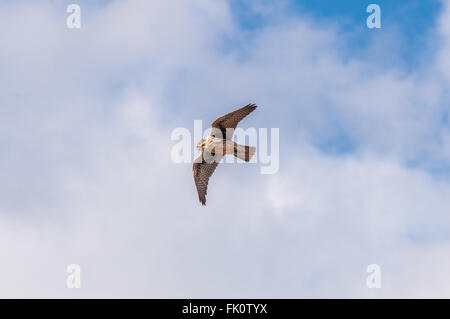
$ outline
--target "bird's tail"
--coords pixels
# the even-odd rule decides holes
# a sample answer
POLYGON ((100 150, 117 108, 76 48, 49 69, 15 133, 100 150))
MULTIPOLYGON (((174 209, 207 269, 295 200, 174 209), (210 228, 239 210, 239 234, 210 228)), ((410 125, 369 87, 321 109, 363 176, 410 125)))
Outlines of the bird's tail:
POLYGON ((234 143, 234 156, 238 157, 238 158, 247 162, 249 162, 253 156, 256 152, 256 147, 255 147, 240 145, 236 143, 234 143))

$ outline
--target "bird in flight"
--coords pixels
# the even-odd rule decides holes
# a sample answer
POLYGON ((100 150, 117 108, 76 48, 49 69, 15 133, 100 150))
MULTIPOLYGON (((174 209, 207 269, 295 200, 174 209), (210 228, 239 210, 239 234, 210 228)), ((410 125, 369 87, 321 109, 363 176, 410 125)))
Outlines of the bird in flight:
POLYGON ((210 135, 205 139, 200 140, 197 144, 197 149, 202 153, 194 160, 193 167, 193 175, 199 198, 202 205, 206 205, 206 198, 208 182, 211 176, 224 155, 228 154, 232 154, 236 157, 248 162, 251 160, 256 151, 255 147, 240 145, 232 141, 234 130, 239 122, 258 107, 254 104, 249 104, 237 110, 222 116, 215 120, 212 124, 212 129, 210 135))

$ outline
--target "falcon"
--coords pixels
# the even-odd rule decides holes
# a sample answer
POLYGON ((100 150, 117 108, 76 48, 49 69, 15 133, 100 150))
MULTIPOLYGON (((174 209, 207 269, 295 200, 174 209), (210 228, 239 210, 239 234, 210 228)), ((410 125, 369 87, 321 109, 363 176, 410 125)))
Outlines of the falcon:
POLYGON ((201 140, 197 143, 197 149, 202 153, 194 160, 193 167, 193 175, 198 194, 199 200, 203 206, 206 205, 206 200, 207 188, 209 180, 224 155, 231 154, 247 162, 251 160, 256 151, 255 147, 240 145, 232 141, 234 130, 239 122, 258 107, 254 104, 249 104, 241 108, 218 118, 211 124, 212 128, 210 135, 206 138, 201 140))

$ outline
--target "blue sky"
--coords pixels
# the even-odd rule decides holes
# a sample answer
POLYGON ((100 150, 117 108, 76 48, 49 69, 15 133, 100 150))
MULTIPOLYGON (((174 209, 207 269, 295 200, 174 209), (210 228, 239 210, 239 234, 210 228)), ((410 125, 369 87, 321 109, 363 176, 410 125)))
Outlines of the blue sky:
MULTIPOLYGON (((231 1, 231 11, 238 24, 245 29, 252 31, 269 27, 275 24, 279 24, 282 19, 294 19, 299 15, 305 15, 312 19, 318 28, 325 26, 336 28, 342 37, 337 44, 343 48, 340 52, 346 60, 360 60, 371 63, 379 68, 392 68, 399 72, 414 74, 418 69, 423 68, 434 55, 439 46, 435 32, 439 15, 443 9, 442 3, 436 0, 403 2, 397 1, 379 1, 375 3, 381 7, 382 15, 382 29, 367 29, 366 20, 369 14, 365 8, 374 1, 320 1, 250 1, 246 2, 238 1, 231 1), (270 10, 260 10, 263 6, 270 7, 270 10), (382 44, 387 40, 389 45, 382 44)), ((325 152, 336 154, 352 152, 358 147, 357 143, 351 133, 347 132, 337 122, 332 125, 337 127, 331 136, 317 141, 315 145, 325 152)), ((439 164, 433 163, 428 167, 432 172, 447 173, 447 164, 443 163, 439 164)), ((408 162, 413 165, 421 163, 421 159, 427 157, 427 153, 422 155, 408 162)), ((233 39, 229 43, 233 47, 233 39)), ((447 115, 444 110, 443 119, 447 115)), ((225 50, 229 49, 226 45, 225 50)))
POLYGON ((431 22, 436 20, 442 7, 442 2, 435 0, 423 0, 425 1, 413 0, 405 2, 392 0, 368 1, 353 0, 345 1, 311 0, 269 1, 252 1, 244 2, 237 0, 230 1, 232 10, 241 25, 250 28, 255 28, 263 26, 266 22, 265 15, 252 10, 252 6, 255 4, 277 5, 282 4, 281 6, 292 15, 305 13, 317 19, 340 21, 342 23, 341 28, 359 29, 366 30, 365 21, 368 15, 366 8, 373 3, 379 5, 382 10, 382 17, 384 30, 391 31, 393 26, 400 28, 401 32, 407 36, 409 40, 413 41, 427 33, 433 26, 431 22))
POLYGON ((0 247, 4 256, 0 265, 0 297, 161 297, 196 298, 397 297, 449 297, 450 242, 448 236, 450 197, 450 129, 448 124, 450 75, 450 7, 441 1, 381 1, 382 29, 366 29, 366 1, 301 1, 297 2, 217 0, 118 1, 81 1, 82 29, 67 29, 65 5, 73 1, 4 1, 0 5, 0 114, 0 247), (193 129, 194 120, 203 119, 204 128, 216 117, 251 102, 260 107, 241 123, 243 128, 280 128, 280 170, 274 175, 260 175, 259 164, 220 165, 210 181, 206 208, 198 204, 190 165, 171 161, 171 132, 178 127, 193 129), (82 289, 66 289, 66 266, 75 263, 82 267, 82 289), (382 290, 366 288, 367 265, 379 264, 383 273, 382 290))
POLYGON ((408 71, 413 71, 423 60, 433 54, 434 45, 430 43, 430 39, 433 35, 432 31, 436 27, 435 23, 442 9, 442 3, 437 0, 428 0, 422 1, 418 0, 404 1, 386 0, 378 2, 353 0, 345 1, 312 0, 270 1, 249 1, 245 3, 238 1, 231 1, 231 9, 238 22, 242 27, 250 29, 261 28, 271 23, 271 18, 278 15, 280 10, 284 13, 277 18, 295 17, 300 14, 305 14, 312 18, 319 24, 333 24, 340 32, 351 57, 363 57, 365 50, 371 42, 383 41, 386 34, 396 34, 396 42, 392 42, 390 50, 398 53, 395 57, 395 63, 401 63, 403 68, 408 71), (382 30, 369 30, 366 26, 367 13, 365 8, 372 3, 378 4, 382 11, 382 30), (262 4, 279 8, 268 12, 261 12, 254 8, 255 3, 258 7, 262 4))

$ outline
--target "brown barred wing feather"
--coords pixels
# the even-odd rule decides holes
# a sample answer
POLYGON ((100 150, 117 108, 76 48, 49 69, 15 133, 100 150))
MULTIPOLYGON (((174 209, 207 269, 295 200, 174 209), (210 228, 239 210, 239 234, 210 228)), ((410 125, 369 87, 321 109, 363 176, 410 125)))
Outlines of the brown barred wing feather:
POLYGON ((206 197, 208 184, 209 180, 216 168, 219 162, 214 161, 207 163, 204 159, 200 162, 194 161, 193 166, 193 174, 200 202, 204 205, 206 205, 206 197))
POLYGON ((256 109, 257 106, 254 104, 249 104, 237 110, 222 116, 217 119, 211 124, 213 128, 220 129, 223 139, 231 139, 235 128, 240 121, 249 114, 256 109), (227 127, 232 134, 226 134, 227 127))

